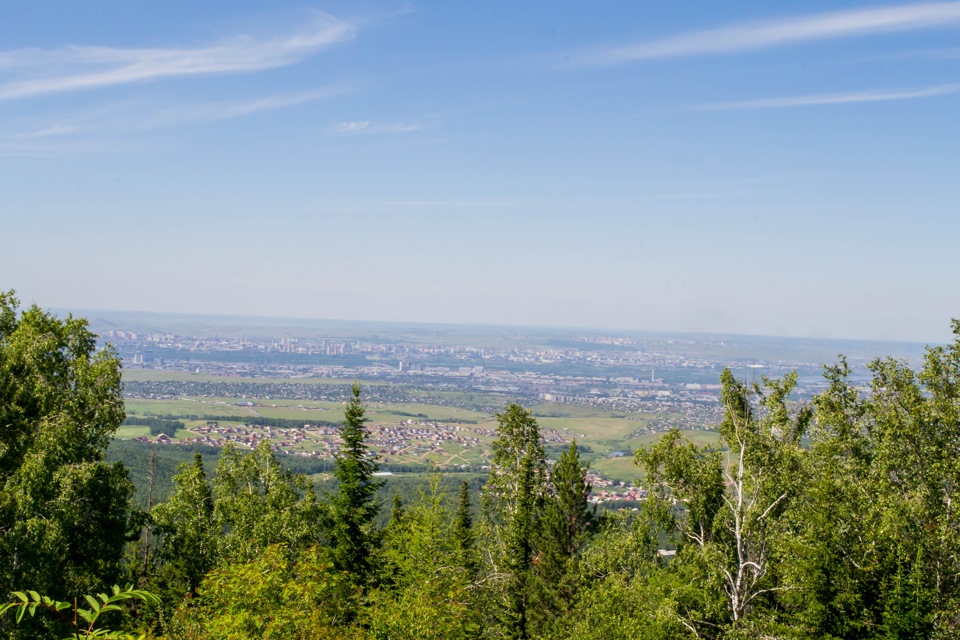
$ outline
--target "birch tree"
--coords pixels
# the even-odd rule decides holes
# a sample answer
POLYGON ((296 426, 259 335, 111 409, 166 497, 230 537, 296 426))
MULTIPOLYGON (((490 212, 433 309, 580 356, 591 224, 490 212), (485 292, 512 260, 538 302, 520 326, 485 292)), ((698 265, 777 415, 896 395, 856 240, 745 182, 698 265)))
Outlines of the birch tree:
MULTIPOLYGON (((61 319, 34 306, 21 311, 13 292, 0 292, 0 592, 31 589, 59 599, 104 588, 121 578, 121 558, 132 524, 130 502, 133 488, 122 464, 109 465, 103 462, 108 443, 124 418, 119 359, 111 349, 98 349, 85 320, 69 316, 61 319)), ((0 634, 11 638, 22 632, 28 637, 43 637, 37 627, 10 629, 0 620, 0 634)))
POLYGON ((800 441, 808 426, 813 412, 807 407, 791 407, 788 397, 796 384, 796 374, 747 387, 726 370, 721 375, 724 418, 720 428, 720 448, 698 447, 684 438, 677 430, 666 435, 649 452, 638 452, 638 460, 660 499, 675 501, 684 510, 677 527, 678 562, 701 566, 705 588, 719 590, 726 607, 726 619, 702 619, 677 611, 691 633, 712 635, 719 625, 729 622, 736 626, 752 609, 780 589, 775 570, 775 545, 783 530, 782 518, 801 488, 800 441))

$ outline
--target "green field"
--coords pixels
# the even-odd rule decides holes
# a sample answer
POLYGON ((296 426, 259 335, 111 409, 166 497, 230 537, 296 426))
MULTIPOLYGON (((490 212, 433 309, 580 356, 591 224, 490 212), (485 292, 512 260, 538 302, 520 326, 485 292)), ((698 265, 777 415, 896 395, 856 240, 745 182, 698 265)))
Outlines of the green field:
POLYGON ((146 426, 136 425, 123 425, 116 432, 115 437, 122 439, 130 439, 138 437, 150 437, 150 428, 146 426))
MULTIPOLYGON (((279 418, 306 421, 342 421, 345 403, 302 400, 264 400, 260 399, 253 401, 255 406, 243 406, 244 401, 236 398, 185 398, 156 400, 152 399, 126 398, 125 403, 127 415, 171 415, 176 416, 201 415, 235 416, 241 419, 260 417, 279 418)), ((461 421, 495 423, 492 415, 464 409, 427 404, 400 403, 388 404, 375 402, 367 405, 367 416, 370 422, 396 422, 409 419, 423 419, 447 422, 461 421)))
POLYGON ((632 455, 619 458, 604 458, 594 459, 590 464, 590 468, 605 477, 629 483, 635 482, 642 474, 639 468, 634 464, 632 455))

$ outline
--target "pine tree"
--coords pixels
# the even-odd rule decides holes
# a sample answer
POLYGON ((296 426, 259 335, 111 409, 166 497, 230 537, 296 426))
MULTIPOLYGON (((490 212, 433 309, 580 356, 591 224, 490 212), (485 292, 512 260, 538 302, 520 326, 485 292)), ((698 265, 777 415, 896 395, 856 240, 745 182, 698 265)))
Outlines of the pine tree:
POLYGON ((345 423, 340 429, 340 436, 343 441, 342 452, 336 457, 334 475, 339 483, 337 493, 330 499, 329 528, 334 564, 337 569, 349 572, 360 585, 367 584, 374 573, 374 555, 379 545, 380 535, 374 528, 374 520, 381 506, 375 501, 376 492, 383 483, 375 478, 374 474, 378 468, 377 457, 370 452, 366 442, 365 409, 360 399, 360 386, 356 382, 353 387, 353 396, 345 411, 345 423))

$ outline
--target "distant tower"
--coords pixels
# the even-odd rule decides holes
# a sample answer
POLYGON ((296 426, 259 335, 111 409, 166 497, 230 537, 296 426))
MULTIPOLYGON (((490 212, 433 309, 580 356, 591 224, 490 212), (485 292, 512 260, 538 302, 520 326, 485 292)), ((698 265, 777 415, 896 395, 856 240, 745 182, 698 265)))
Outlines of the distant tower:
POLYGON ((652 367, 651 372, 651 383, 655 383, 655 371, 652 367))

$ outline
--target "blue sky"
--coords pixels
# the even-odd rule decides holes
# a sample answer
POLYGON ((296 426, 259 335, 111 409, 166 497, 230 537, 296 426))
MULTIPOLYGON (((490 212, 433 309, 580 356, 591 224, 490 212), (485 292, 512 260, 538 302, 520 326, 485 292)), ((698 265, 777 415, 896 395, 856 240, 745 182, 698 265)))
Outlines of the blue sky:
POLYGON ((0 10, 0 222, 5 240, 0 257, 0 285, 41 306, 380 320, 495 323, 932 341, 949 339, 949 319, 960 314, 960 2, 925 4, 791 3, 241 2, 82 2, 6 3, 0 10))

